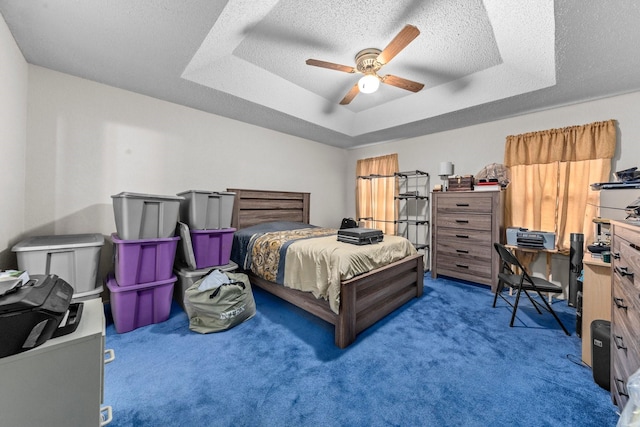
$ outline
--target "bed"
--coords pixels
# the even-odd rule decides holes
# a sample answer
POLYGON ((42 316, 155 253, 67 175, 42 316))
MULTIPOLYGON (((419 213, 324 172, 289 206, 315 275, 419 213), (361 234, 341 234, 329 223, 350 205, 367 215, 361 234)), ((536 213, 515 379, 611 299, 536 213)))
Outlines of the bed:
MULTIPOLYGON (((245 271, 253 285, 279 297, 333 325, 335 329, 335 344, 340 348, 345 348, 355 341, 357 334, 414 298, 422 296, 424 275, 423 256, 413 250, 411 254, 400 259, 350 278, 341 279, 339 283, 339 307, 332 307, 329 300, 315 297, 313 293, 284 286, 272 280, 267 280, 239 264, 245 271)), ((231 226, 237 229, 236 235, 240 235, 244 229, 250 230, 259 225, 268 225, 273 222, 291 222, 309 224, 309 193, 237 189, 227 189, 236 194, 231 226)), ((393 240, 397 236, 385 236, 385 240, 393 240)), ((360 248, 358 245, 339 244, 360 248)), ((234 252, 238 242, 234 240, 234 252)))

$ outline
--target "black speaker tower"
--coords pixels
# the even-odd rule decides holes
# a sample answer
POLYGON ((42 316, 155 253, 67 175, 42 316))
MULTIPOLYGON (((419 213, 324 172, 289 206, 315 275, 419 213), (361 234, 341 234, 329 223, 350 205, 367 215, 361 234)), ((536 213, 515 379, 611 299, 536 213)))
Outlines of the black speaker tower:
POLYGON ((582 258, 583 260, 584 234, 580 233, 570 233, 570 262, 569 285, 569 292, 568 305, 572 307, 576 307, 577 303, 578 285, 577 280, 581 273, 583 268, 582 258))

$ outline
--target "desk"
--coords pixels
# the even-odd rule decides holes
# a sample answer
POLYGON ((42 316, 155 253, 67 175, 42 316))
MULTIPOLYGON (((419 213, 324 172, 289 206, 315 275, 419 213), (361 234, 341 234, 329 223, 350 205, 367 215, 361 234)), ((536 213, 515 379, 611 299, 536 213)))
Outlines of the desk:
POLYGON ((591 348, 591 324, 593 320, 601 319, 611 321, 611 264, 602 262, 602 260, 593 258, 589 252, 583 258, 583 267, 584 271, 583 284, 582 313, 582 361, 592 367, 591 348))
MULTIPOLYGON (((555 249, 551 250, 547 249, 525 248, 511 245, 504 245, 508 248, 513 251, 517 251, 534 254, 545 253, 546 255, 546 274, 545 278, 550 281, 552 280, 551 267, 552 267, 551 260, 552 255, 560 252, 555 249)), ((527 273, 532 274, 529 266, 532 260, 526 260, 524 261, 518 258, 523 265, 527 271, 527 273)))

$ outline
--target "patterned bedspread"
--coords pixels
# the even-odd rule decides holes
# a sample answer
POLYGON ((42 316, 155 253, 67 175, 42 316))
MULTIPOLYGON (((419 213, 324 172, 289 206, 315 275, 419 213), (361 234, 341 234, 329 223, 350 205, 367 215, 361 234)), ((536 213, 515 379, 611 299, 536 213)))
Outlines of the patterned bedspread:
POLYGON ((301 229, 267 233, 252 239, 249 244, 250 264, 250 269, 259 276, 267 280, 283 285, 286 257, 286 252, 290 245, 298 240, 316 237, 333 236, 337 235, 337 230, 328 228, 307 228, 301 229))
POLYGON ((399 260, 416 253, 414 246, 404 237, 385 235, 383 242, 360 246, 336 241, 337 229, 312 227, 287 230, 254 233, 248 240, 245 251, 239 251, 245 255, 243 259, 233 260, 239 265, 265 279, 291 288, 313 293, 314 297, 327 299, 333 312, 338 313, 340 302, 340 282, 399 260))

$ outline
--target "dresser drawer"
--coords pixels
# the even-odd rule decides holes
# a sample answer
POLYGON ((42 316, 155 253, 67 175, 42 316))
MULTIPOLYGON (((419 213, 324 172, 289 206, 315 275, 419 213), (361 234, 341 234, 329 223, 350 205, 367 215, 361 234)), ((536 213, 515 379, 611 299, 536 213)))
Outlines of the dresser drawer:
MULTIPOLYGON (((491 233, 485 231, 481 231, 459 228, 437 228, 437 239, 438 245, 445 245, 452 248, 458 249, 464 249, 471 250, 475 247, 479 247, 484 251, 494 250, 492 246, 491 233)), ((491 251, 487 256, 491 257, 491 251)))
POLYGON ((438 261, 437 263, 438 269, 437 273, 455 277, 458 277, 473 281, 479 281, 479 279, 484 279, 483 281, 490 281, 492 277, 492 264, 490 258, 486 259, 479 259, 471 256, 450 254, 438 254, 438 261))
POLYGON ((619 259, 615 259, 613 265, 613 271, 615 275, 620 277, 623 283, 625 283, 629 286, 634 286, 640 291, 640 250, 636 249, 632 244, 624 240, 618 239, 614 239, 618 244, 616 254, 619 254, 619 259))
POLYGON ((612 278, 612 313, 618 310, 622 311, 625 315, 632 316, 640 314, 640 291, 633 287, 627 285, 624 279, 618 274, 614 274, 612 278))
POLYGON ((455 256, 470 257, 484 260, 485 262, 490 263, 493 255, 487 246, 464 244, 459 242, 446 240, 448 241, 438 241, 436 248, 438 252, 438 255, 450 255, 455 256))
POLYGON ((640 354, 638 346, 638 329, 640 322, 636 312, 635 321, 631 322, 627 321, 629 317, 624 314, 623 310, 616 309, 612 314, 611 333, 611 357, 615 358, 616 362, 625 367, 630 374, 636 371, 640 366, 640 354))
POLYGON ((438 212, 438 216, 444 213, 451 212, 485 213, 492 213, 493 200, 491 196, 471 196, 467 194, 462 194, 460 195, 448 195, 444 198, 438 198, 436 207, 438 212))
MULTIPOLYGON (((625 240, 629 243, 634 242, 640 244, 639 239, 640 241, 640 235, 639 231, 622 227, 615 227, 615 238, 621 238, 625 240)), ((640 230, 640 227, 637 229, 640 230)))
POLYGON ((437 220, 437 227, 446 227, 466 229, 488 231, 492 230, 492 217, 488 214, 449 213, 448 212, 438 215, 437 220))
POLYGON ((623 409, 629 398, 627 385, 627 381, 631 373, 627 373, 625 368, 613 358, 612 361, 612 368, 610 384, 612 398, 617 406, 623 409))

